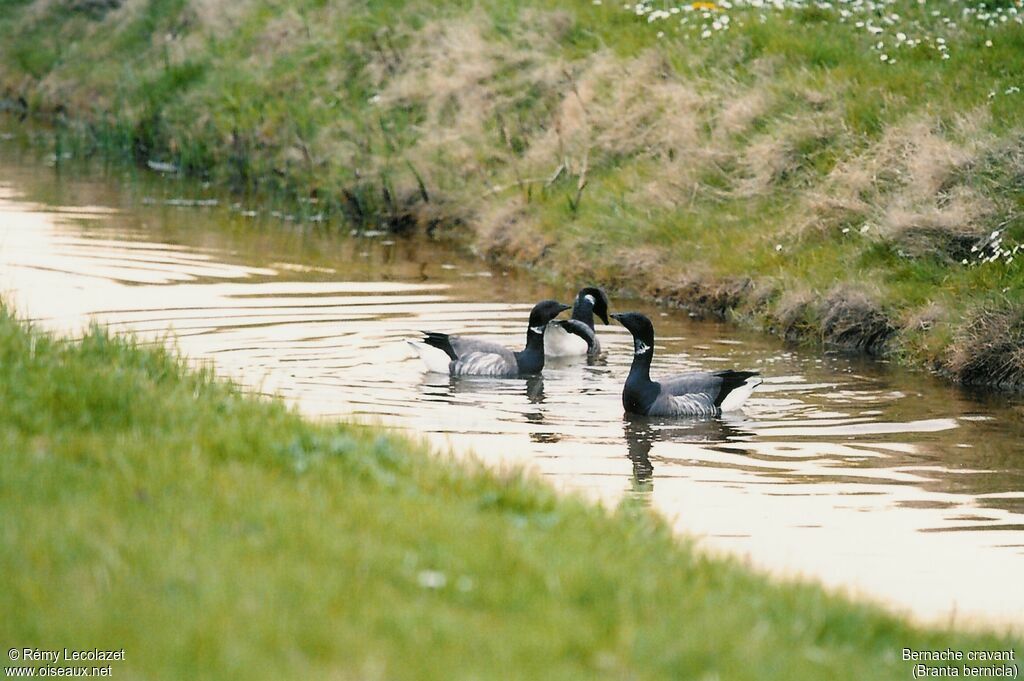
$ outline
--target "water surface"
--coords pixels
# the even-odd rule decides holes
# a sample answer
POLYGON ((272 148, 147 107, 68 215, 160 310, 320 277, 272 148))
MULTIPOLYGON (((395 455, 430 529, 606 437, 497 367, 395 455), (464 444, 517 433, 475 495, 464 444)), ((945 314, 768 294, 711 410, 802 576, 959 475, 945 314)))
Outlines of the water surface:
POLYGON ((201 185, 133 171, 55 167, 8 136, 0 139, 0 292, 25 314, 49 328, 77 331, 92 320, 161 340, 169 330, 184 354, 214 361, 220 370, 263 392, 280 394, 311 416, 381 421, 495 464, 510 462, 530 466, 556 485, 613 504, 628 495, 651 505, 708 549, 746 555, 756 565, 783 574, 806 575, 929 619, 1024 624, 1024 403, 1018 399, 965 394, 927 375, 861 359, 791 349, 772 339, 633 301, 612 300, 613 310, 637 309, 651 316, 658 330, 654 373, 726 368, 758 369, 766 379, 742 413, 705 421, 625 420, 618 395, 632 355, 628 334, 620 327, 600 327, 605 354, 598 362, 570 361, 547 366, 542 379, 502 380, 424 375, 406 341, 422 329, 475 334, 513 345, 521 344, 531 303, 549 296, 571 303, 572 291, 557 290, 457 255, 449 245, 377 235, 357 238, 266 210, 253 216, 245 206, 193 204, 214 199, 201 185))

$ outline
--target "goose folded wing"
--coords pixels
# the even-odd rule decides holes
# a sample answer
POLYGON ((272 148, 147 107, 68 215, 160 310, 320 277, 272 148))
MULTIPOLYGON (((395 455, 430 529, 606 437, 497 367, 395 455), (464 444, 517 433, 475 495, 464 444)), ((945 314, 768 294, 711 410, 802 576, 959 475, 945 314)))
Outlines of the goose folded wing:
POLYGON ((707 393, 698 392, 678 395, 669 395, 664 393, 657 398, 650 413, 656 415, 709 417, 718 415, 718 408, 712 398, 707 393))
POLYGON ((662 392, 681 408, 688 408, 700 411, 719 409, 732 391, 747 386, 750 378, 758 376, 756 372, 726 370, 715 372, 696 372, 678 375, 661 381, 662 392))
POLYGON ((508 376, 518 374, 518 365, 514 355, 509 351, 499 346, 504 352, 500 353, 483 351, 469 352, 464 355, 460 354, 459 359, 453 362, 451 371, 453 375, 462 376, 508 376))
POLYGON ((473 353, 479 353, 499 355, 515 363, 514 353, 503 345, 493 342, 477 338, 462 336, 449 336, 449 341, 457 357, 461 359, 473 353))
POLYGON ((707 372, 691 372, 658 379, 664 394, 675 396, 700 393, 709 396, 713 401, 717 396, 724 381, 715 374, 707 372))

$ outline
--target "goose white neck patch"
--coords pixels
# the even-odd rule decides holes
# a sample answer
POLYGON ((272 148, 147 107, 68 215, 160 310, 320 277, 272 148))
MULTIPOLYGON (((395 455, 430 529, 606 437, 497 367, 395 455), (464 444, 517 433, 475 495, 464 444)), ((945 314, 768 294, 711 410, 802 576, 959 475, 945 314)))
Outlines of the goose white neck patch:
POLYGON ((649 346, 641 340, 637 339, 634 344, 635 348, 634 355, 637 356, 647 353, 651 350, 651 346, 649 346))
POLYGON ((529 327, 529 332, 535 333, 538 334, 543 334, 544 332, 544 326, 538 326, 534 327, 529 327))
POLYGON ((596 300, 595 299, 592 295, 588 294, 583 298, 587 301, 592 305, 596 304, 596 300))

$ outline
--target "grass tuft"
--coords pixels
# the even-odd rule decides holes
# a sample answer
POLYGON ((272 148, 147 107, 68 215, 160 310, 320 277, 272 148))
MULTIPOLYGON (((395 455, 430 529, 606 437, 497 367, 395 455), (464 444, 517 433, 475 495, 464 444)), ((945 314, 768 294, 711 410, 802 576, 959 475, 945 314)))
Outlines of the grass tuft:
POLYGON ((1005 303, 984 308, 975 315, 953 341, 949 351, 948 369, 957 382, 967 385, 995 385, 1018 390, 1024 387, 1024 307, 1018 303, 1005 303))

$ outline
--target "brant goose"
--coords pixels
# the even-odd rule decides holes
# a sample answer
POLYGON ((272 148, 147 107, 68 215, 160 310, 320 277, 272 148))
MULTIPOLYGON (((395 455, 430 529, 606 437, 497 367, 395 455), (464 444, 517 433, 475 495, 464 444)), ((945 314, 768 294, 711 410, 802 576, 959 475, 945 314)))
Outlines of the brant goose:
POLYGON ((695 416, 700 417, 719 416, 722 412, 738 409, 761 381, 756 372, 727 370, 714 372, 694 372, 668 377, 656 382, 651 380, 649 371, 654 352, 654 330, 651 321, 641 313, 622 313, 611 315, 631 332, 634 342, 634 358, 622 393, 623 407, 629 413, 651 416, 695 416))
POLYGON ((601 347, 595 332, 594 318, 595 314, 608 325, 608 297, 602 289, 595 287, 587 287, 580 290, 575 300, 571 319, 550 322, 545 341, 545 354, 549 357, 579 356, 586 355, 592 357, 600 353, 601 347))
POLYGON ((553 300, 546 300, 535 305, 531 312, 528 325, 526 346, 522 351, 516 352, 496 343, 476 338, 423 331, 425 337, 422 342, 407 341, 415 348, 429 371, 449 374, 453 376, 480 376, 503 377, 536 374, 540 373, 544 365, 544 337, 547 324, 559 314, 570 307, 553 300))

